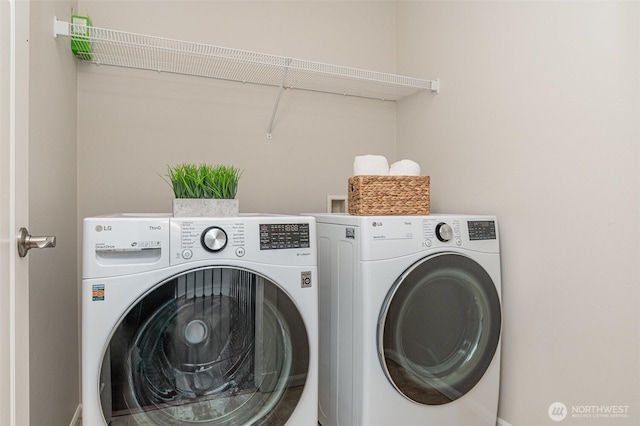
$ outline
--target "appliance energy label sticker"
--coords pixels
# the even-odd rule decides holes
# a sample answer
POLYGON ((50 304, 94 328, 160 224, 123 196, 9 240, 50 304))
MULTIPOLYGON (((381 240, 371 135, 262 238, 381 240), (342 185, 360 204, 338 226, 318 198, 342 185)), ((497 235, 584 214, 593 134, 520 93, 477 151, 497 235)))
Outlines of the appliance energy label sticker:
POLYGON ((104 301, 105 299, 105 288, 104 284, 98 284, 92 286, 92 301, 104 301))

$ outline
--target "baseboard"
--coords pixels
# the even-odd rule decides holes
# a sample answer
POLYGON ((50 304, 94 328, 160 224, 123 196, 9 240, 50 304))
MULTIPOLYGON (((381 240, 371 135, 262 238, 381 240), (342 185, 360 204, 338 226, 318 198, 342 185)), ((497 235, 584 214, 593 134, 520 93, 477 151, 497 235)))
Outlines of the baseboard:
POLYGON ((498 417, 496 422, 496 426, 512 426, 511 424, 504 420, 498 417))
POLYGON ((76 409, 73 417, 70 423, 70 426, 76 426, 81 418, 82 410, 82 406, 83 405, 79 404, 76 409))

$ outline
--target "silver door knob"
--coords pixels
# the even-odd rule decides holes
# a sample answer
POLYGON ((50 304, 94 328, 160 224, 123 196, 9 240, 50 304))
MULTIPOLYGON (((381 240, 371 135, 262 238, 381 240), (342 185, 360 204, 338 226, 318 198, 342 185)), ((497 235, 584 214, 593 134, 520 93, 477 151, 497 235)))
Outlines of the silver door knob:
POLYGON ((35 248, 41 249, 48 248, 52 248, 56 246, 56 236, 31 236, 26 228, 22 227, 19 231, 17 244, 18 248, 18 253, 20 257, 25 257, 30 249, 35 248))

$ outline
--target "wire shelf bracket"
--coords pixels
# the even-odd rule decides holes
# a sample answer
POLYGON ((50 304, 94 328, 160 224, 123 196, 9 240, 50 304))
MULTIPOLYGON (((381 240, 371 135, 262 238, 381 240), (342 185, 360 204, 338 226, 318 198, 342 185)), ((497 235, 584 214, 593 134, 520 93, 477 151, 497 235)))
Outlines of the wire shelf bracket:
POLYGON ((440 80, 428 80, 280 56, 132 33, 76 24, 58 20, 54 16, 53 36, 71 37, 74 56, 81 61, 95 64, 149 70, 271 86, 279 88, 266 136, 270 139, 280 98, 284 89, 298 89, 389 101, 397 101, 417 92, 427 90, 439 94, 440 80))

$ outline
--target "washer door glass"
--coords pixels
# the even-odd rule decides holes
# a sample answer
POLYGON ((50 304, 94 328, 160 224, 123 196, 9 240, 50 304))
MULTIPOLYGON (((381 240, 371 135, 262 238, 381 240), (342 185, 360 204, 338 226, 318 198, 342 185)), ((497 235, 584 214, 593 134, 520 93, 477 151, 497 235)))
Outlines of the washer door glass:
POLYGON ((488 274, 479 264, 465 256, 449 253, 443 253, 423 260, 414 265, 399 278, 387 296, 381 314, 378 330, 378 342, 380 359, 387 377, 396 389, 406 397, 421 404, 432 405, 444 404, 460 398, 472 389, 483 376, 495 354, 500 336, 501 320, 500 302, 494 283, 488 274))
POLYGON ((292 413, 300 398, 306 379, 309 361, 309 344, 303 321, 294 303, 283 290, 270 280, 251 271, 236 268, 214 267, 190 271, 160 284, 138 301, 122 319, 113 334, 102 363, 101 382, 111 386, 111 392, 103 392, 102 406, 105 417, 112 424, 174 425, 227 425, 284 424, 292 413))

